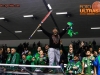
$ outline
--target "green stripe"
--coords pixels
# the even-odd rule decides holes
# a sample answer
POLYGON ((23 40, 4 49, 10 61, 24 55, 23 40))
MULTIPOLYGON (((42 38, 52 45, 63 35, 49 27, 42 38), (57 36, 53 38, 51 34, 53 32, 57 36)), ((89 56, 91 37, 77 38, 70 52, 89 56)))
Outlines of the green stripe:
POLYGON ((100 54, 98 57, 99 65, 100 63, 100 54))

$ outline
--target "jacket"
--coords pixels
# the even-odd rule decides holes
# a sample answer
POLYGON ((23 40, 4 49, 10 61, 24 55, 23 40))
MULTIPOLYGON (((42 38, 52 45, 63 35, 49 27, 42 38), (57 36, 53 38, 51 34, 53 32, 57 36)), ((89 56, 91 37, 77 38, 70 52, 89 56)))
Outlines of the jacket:
POLYGON ((99 64, 100 58, 99 60, 100 56, 99 54, 99 57, 98 55, 94 61, 93 60, 93 64, 97 69, 97 75, 100 75, 100 62, 99 64))

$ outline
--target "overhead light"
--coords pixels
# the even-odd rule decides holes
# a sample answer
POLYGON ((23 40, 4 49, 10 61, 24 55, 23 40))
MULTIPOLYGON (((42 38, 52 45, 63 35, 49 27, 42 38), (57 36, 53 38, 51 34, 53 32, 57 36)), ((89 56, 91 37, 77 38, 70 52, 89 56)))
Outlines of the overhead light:
POLYGON ((37 30, 37 32, 42 32, 42 30, 37 30))
POLYGON ((67 12, 56 12, 56 16, 57 15, 67 14, 67 12))
POLYGON ((6 19, 4 17, 0 17, 0 19, 6 19))
POLYGON ((100 29, 100 27, 93 27, 90 29, 100 29))
POLYGON ((33 15, 25 15, 22 17, 33 17, 33 15))
POLYGON ((47 5, 50 10, 52 9, 51 5, 49 4, 47 5))
POLYGON ((2 33, 1 31, 0 34, 2 33))
POLYGON ((15 33, 22 33, 22 31, 15 31, 15 33))

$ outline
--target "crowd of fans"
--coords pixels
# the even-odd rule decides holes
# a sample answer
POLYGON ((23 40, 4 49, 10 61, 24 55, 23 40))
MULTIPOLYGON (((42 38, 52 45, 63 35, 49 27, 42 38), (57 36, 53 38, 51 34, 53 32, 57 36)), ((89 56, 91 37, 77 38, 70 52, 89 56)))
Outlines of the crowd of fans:
MULTIPOLYGON (((60 60, 59 64, 65 72, 65 73, 69 75, 76 74, 86 74, 90 75, 92 74, 96 74, 96 68, 93 64, 93 62, 95 59, 100 53, 100 48, 97 48, 95 40, 92 41, 94 42, 90 42, 88 43, 84 41, 80 41, 80 40, 76 42, 74 41, 73 40, 69 46, 68 45, 68 50, 65 49, 63 45, 63 42, 62 41, 60 42, 61 46, 60 51, 61 57, 60 55, 60 60), (64 64, 68 64, 66 66, 66 68, 64 68, 64 64)), ((25 43, 21 44, 16 48, 18 49, 12 48, 7 47, 7 45, 2 46, 0 49, 0 63, 12 64, 16 64, 33 65, 48 65, 49 62, 48 57, 48 52, 49 46, 47 43, 44 48, 40 46, 42 45, 41 44, 40 42, 37 44, 34 43, 32 47, 29 46, 29 43, 25 43), (35 53, 31 53, 34 52, 34 50, 33 51, 29 50, 32 48, 33 48, 33 49, 37 48, 37 52, 35 53)), ((16 70, 16 68, 12 67, 10 67, 10 70, 16 70)), ((32 71, 33 71, 36 69, 34 68, 28 68, 32 71)), ((40 69, 43 71, 47 71, 47 69, 40 69)), ((24 70, 22 69, 19 71, 23 72, 24 70)))

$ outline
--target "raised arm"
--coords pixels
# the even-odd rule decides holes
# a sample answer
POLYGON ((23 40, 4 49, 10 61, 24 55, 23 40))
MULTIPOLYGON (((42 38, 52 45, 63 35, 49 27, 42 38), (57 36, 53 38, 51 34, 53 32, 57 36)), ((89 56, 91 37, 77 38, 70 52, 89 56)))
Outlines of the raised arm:
POLYGON ((62 49, 64 54, 67 55, 69 53, 64 49, 63 44, 61 39, 60 41, 61 49, 62 49))
POLYGON ((60 42, 61 48, 65 56, 65 58, 64 62, 67 63, 69 61, 67 60, 68 58, 67 59, 68 51, 64 49, 63 44, 61 39, 60 42))
POLYGON ((44 32, 43 33, 49 37, 51 34, 52 33, 47 32, 44 28, 43 29, 40 23, 39 25, 40 29, 44 32))
POLYGON ((60 37, 61 37, 66 33, 69 28, 67 25, 64 30, 61 32, 60 33, 60 37))

